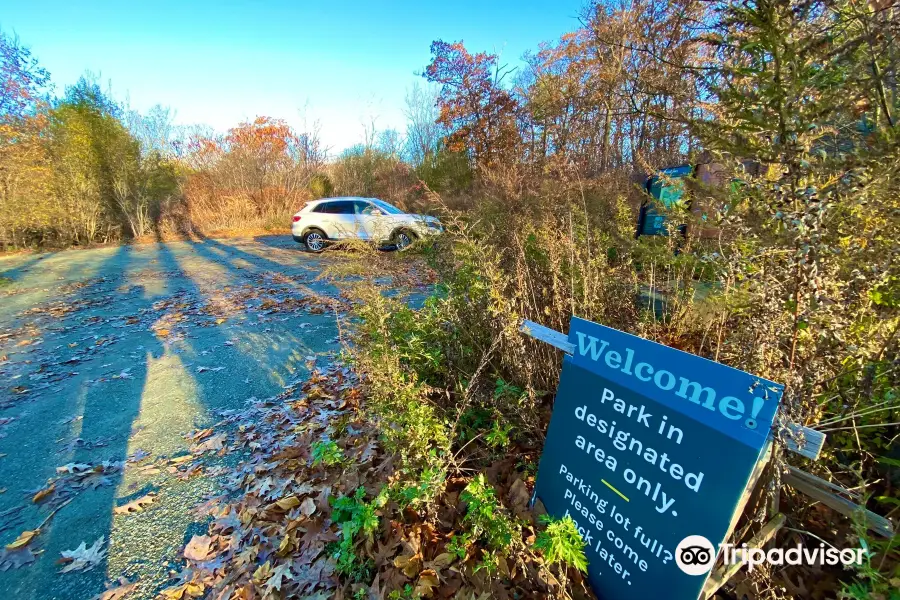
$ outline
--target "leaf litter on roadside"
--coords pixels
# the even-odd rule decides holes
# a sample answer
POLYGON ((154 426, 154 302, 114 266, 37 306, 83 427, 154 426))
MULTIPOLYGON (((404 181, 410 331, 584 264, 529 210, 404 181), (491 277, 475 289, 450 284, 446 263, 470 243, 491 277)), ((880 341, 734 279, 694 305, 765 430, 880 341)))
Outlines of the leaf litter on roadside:
POLYGON ((137 581, 132 582, 121 576, 117 581, 107 584, 108 589, 94 597, 90 600, 123 600, 131 594, 137 588, 137 581))
MULTIPOLYGON (((543 598, 551 593, 538 557, 503 559, 494 577, 473 571, 469 557, 461 559, 447 549, 460 523, 459 493, 465 482, 451 483, 439 506, 437 519, 387 502, 375 511, 377 527, 371 534, 352 541, 354 551, 368 576, 363 580, 341 575, 336 549, 346 532, 335 519, 336 501, 354 497, 375 498, 395 475, 393 458, 380 447, 376 425, 362 418, 360 384, 352 370, 339 364, 313 371, 306 381, 293 385, 278 396, 264 400, 252 399, 245 410, 230 411, 218 427, 192 433, 195 449, 227 431, 220 453, 236 453, 242 460, 223 476, 224 493, 203 503, 201 512, 211 518, 206 534, 193 536, 182 552, 187 565, 158 597, 179 600, 201 596, 212 598, 384 598, 394 590, 411 597, 448 598, 543 598), (344 457, 330 465, 313 461, 312 446, 335 445, 334 456, 344 457)), ((520 479, 509 477, 503 488, 517 512, 527 510, 528 489, 520 479)), ((500 464, 493 469, 496 474, 515 471, 510 465, 500 464)))

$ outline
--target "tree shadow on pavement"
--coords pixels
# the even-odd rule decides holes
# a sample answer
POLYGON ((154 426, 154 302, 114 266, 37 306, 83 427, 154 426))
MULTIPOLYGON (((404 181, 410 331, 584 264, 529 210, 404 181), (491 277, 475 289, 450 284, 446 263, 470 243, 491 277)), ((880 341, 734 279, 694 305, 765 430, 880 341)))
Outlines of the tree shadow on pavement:
MULTIPOLYGON (((324 340, 337 334, 333 315, 311 315, 301 312, 269 315, 256 304, 249 315, 244 304, 227 313, 235 288, 254 288, 253 276, 261 271, 284 272, 285 265, 213 240, 119 248, 105 257, 85 254, 79 261, 102 260, 88 286, 77 288, 67 300, 77 309, 58 317, 43 315, 45 324, 55 332, 44 340, 36 374, 64 374, 32 402, 17 404, 0 414, 18 419, 7 433, 0 426, 0 451, 10 455, 0 461, 0 479, 11 489, 0 497, 0 510, 23 505, 20 522, 0 534, 3 544, 11 542, 22 530, 35 528, 49 512, 49 504, 33 505, 30 496, 56 474, 56 468, 71 462, 95 465, 104 461, 122 461, 139 451, 150 455, 144 461, 124 463, 124 471, 110 473, 97 487, 80 491, 43 529, 37 540, 43 552, 32 565, 0 573, 0 588, 11 598, 52 598, 80 600, 102 593, 104 582, 122 575, 141 578, 140 598, 151 598, 163 583, 169 568, 198 523, 190 508, 214 489, 214 481, 202 476, 184 481, 161 464, 155 473, 143 468, 159 459, 185 453, 191 444, 183 436, 195 427, 209 427, 217 409, 239 409, 250 396, 269 397, 281 391, 289 379, 306 376, 305 356, 331 350, 324 340), (92 571, 58 574, 60 552, 102 538, 110 540, 108 555, 92 571), (114 508, 151 490, 160 492, 155 504, 136 514, 114 515, 114 508), (240 269, 234 263, 238 258, 253 264, 253 269, 240 269)), ((291 265, 309 276, 311 264, 291 265)))
MULTIPOLYGON (((275 235, 268 235, 254 236, 253 241, 260 245, 272 248, 278 250, 294 250, 303 253, 307 252, 305 245, 295 241, 291 236, 274 234, 275 235)), ((212 238, 203 238, 207 240, 212 238)))
MULTIPOLYGON (((267 236, 268 242, 265 246, 283 252, 269 253, 268 257, 244 251, 238 247, 239 242, 235 240, 229 244, 225 244, 215 239, 199 235, 200 242, 191 241, 192 246, 199 251, 216 250, 224 255, 218 259, 227 258, 231 261, 230 267, 234 268, 233 259, 241 259, 253 265, 257 268, 278 273, 302 271, 309 272, 311 268, 318 268, 321 263, 321 258, 302 251, 303 247, 298 245, 297 249, 290 245, 280 243, 277 239, 273 239, 267 236), (285 262, 274 261, 275 256, 283 257, 285 262)), ((215 256, 211 252, 208 256, 215 256)))
POLYGON ((244 283, 249 285, 271 300, 282 301, 289 299, 311 299, 327 308, 315 314, 293 313, 278 317, 275 322, 281 324, 277 335, 271 332, 262 339, 260 333, 271 329, 266 325, 270 318, 263 314, 256 314, 257 321, 248 321, 242 329, 242 335, 268 345, 270 354, 281 356, 281 360, 270 360, 266 366, 269 376, 279 383, 285 383, 304 369, 302 362, 307 356, 337 350, 332 341, 339 329, 338 316, 335 311, 337 291, 331 284, 314 282, 315 267, 321 265, 317 260, 312 266, 306 262, 284 264, 209 238, 188 242, 198 256, 223 268, 233 277, 244 279, 244 283), (248 264, 250 268, 239 265, 238 260, 248 264), (312 328, 306 331, 302 328, 311 323, 312 328), (319 334, 324 330, 330 332, 327 336, 319 334))
POLYGON ((27 257, 18 257, 14 256, 3 259, 0 263, 0 279, 8 279, 14 282, 18 282, 28 271, 33 266, 41 260, 50 255, 47 254, 34 254, 27 257), (8 264, 13 266, 5 268, 8 264))

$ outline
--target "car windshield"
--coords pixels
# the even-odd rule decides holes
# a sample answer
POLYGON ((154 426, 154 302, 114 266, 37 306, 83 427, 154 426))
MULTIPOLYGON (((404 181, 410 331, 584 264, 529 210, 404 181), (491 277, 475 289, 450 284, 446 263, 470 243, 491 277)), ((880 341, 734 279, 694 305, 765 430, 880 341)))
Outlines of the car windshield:
POLYGON ((381 200, 373 199, 372 202, 377 206, 389 214, 404 214, 404 212, 398 208, 388 203, 381 200))

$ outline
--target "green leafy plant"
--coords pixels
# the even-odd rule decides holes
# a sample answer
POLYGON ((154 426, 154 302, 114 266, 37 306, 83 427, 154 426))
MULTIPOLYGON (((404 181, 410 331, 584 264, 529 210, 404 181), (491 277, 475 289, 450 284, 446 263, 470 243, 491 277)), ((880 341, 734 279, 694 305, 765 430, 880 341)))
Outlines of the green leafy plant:
POLYGON ((464 489, 459 499, 467 505, 466 513, 462 520, 463 524, 468 526, 472 541, 480 542, 485 546, 486 552, 478 568, 486 568, 491 572, 496 565, 495 553, 505 554, 509 550, 518 527, 505 513, 497 498, 495 490, 486 480, 483 474, 478 474, 464 489))
POLYGON ((380 520, 375 511, 385 505, 388 495, 383 491, 370 502, 365 502, 365 488, 359 487, 354 494, 330 500, 333 508, 331 517, 332 521, 340 526, 340 539, 330 545, 329 550, 336 563, 336 571, 354 581, 360 582, 369 579, 374 565, 370 559, 362 559, 355 553, 355 547, 360 538, 371 538, 378 528, 380 520))
POLYGON ((497 378, 495 383, 494 398, 499 399, 505 397, 511 397, 515 398, 521 396, 522 392, 521 388, 505 381, 501 378, 497 378))
POLYGON ((468 549, 472 542, 472 536, 469 532, 464 534, 453 534, 449 543, 446 548, 447 552, 462 560, 465 560, 468 554, 468 549))
POLYGON ((322 464, 328 466, 332 466, 340 463, 344 458, 343 450, 333 440, 323 441, 319 440, 312 444, 312 456, 313 460, 312 465, 315 466, 322 464))
POLYGON ((859 539, 860 546, 865 550, 862 564, 855 566, 856 573, 853 581, 843 583, 839 597, 843 600, 868 600, 872 599, 895 600, 900 600, 900 565, 887 559, 900 545, 900 534, 886 540, 878 540, 871 538, 868 534, 868 529, 861 517, 855 517, 854 526, 859 539))
POLYGON ((416 598, 415 588, 410 584, 406 584, 402 590, 394 590, 390 592, 388 596, 389 600, 412 600, 416 598))
POLYGON ((378 287, 363 284, 352 287, 351 294, 360 301, 357 311, 361 319, 357 331, 358 349, 353 358, 358 367, 367 373, 370 399, 368 406, 371 415, 378 420, 386 450, 398 453, 404 467, 412 472, 428 468, 444 469, 449 449, 449 429, 442 414, 428 398, 428 377, 435 378, 443 362, 434 352, 439 345, 441 325, 434 319, 430 308, 424 308, 422 314, 411 310, 404 302, 382 295, 378 287))
POLYGON ((485 442, 491 447, 497 449, 507 448, 510 442, 510 433, 512 430, 512 425, 502 426, 498 417, 494 422, 490 431, 485 436, 485 442))
POLYGON ((401 508, 411 507, 416 508, 431 503, 444 487, 446 473, 441 469, 434 467, 429 467, 422 470, 418 478, 411 482, 399 485, 392 496, 394 497, 401 508))
POLYGON ((485 549, 482 553, 482 559, 474 566, 474 572, 476 573, 484 569, 489 574, 494 573, 499 569, 499 558, 496 552, 492 552, 485 549))
POLYGON ((516 469, 520 471, 527 477, 533 477, 537 475, 538 463, 532 460, 520 459, 516 465, 516 469))
POLYGON ((464 442, 474 438, 486 430, 491 426, 492 412, 480 407, 468 407, 460 416, 457 426, 457 436, 460 442, 464 442))
POLYGON ((569 517, 561 519, 555 519, 547 515, 541 515, 541 522, 547 525, 546 530, 539 532, 533 547, 542 554, 550 565, 562 565, 575 568, 583 572, 587 572, 587 560, 584 552, 585 544, 573 520, 569 517))

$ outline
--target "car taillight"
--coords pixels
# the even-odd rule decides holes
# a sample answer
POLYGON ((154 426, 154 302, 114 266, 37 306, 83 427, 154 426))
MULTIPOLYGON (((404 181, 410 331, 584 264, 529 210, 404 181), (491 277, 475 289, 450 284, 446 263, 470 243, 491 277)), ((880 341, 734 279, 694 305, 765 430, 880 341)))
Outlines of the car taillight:
POLYGON ((301 218, 299 215, 295 215, 292 217, 292 221, 294 222, 298 222, 302 219, 301 218))

